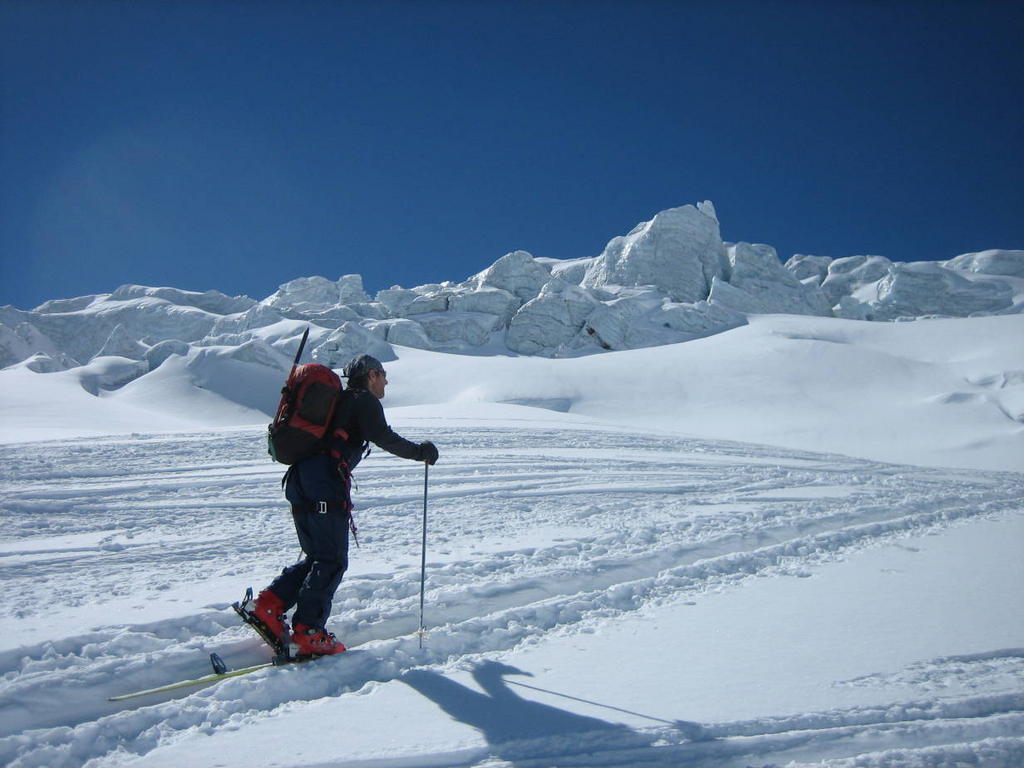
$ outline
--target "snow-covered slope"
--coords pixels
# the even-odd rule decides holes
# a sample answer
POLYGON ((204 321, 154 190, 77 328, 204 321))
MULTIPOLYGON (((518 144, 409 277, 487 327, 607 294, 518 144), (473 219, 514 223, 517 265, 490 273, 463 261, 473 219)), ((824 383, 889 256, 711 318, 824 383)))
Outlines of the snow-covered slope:
POLYGON ((937 265, 887 266, 878 256, 849 262, 804 258, 784 269, 766 246, 715 244, 713 223, 689 220, 706 237, 699 270, 682 270, 663 284, 619 286, 610 280, 650 279, 636 258, 661 258, 660 225, 711 213, 706 206, 643 225, 609 249, 605 261, 548 262, 513 253, 461 286, 386 292, 370 301, 357 279, 300 281, 265 302, 145 288, 48 304, 33 313, 4 310, 9 342, 35 353, 0 370, 0 438, 9 461, 0 464, 0 576, 8 609, 0 645, 0 763, 15 768, 411 767, 530 768, 613 766, 1018 766, 1024 763, 1024 560, 1024 315, 1011 311, 966 318, 881 322, 827 316, 832 295, 851 313, 910 306, 922 286, 943 286, 962 308, 984 295, 1021 307, 1015 257, 992 251, 937 265), (269 651, 228 607, 247 586, 263 587, 298 552, 275 466, 265 453, 264 428, 300 335, 307 326, 318 358, 334 364, 367 349, 387 361, 389 419, 404 436, 436 441, 442 458, 430 471, 425 643, 417 641, 424 469, 377 451, 358 468, 356 500, 360 537, 328 627, 352 648, 341 656, 116 704, 106 697, 206 674, 213 652, 235 669, 269 661, 269 651), (481 340, 474 356, 427 349, 441 332, 481 340), (583 337, 645 341, 639 347, 578 356, 583 337), (538 342, 538 356, 510 355, 507 338, 538 342), (707 317, 735 327, 710 335, 696 330, 707 317), (695 338, 682 344, 671 335, 685 326, 695 338), (690 300, 703 279, 708 299, 690 300))
MULTIPOLYGON (((457 419, 480 404, 525 405, 637 429, 835 452, 872 459, 934 465, 1024 471, 1024 316, 1016 315, 892 324, 809 316, 755 316, 743 327, 692 342, 567 359, 454 355, 395 346, 389 367, 388 407, 424 406, 439 419, 457 419)), ((266 423, 303 324, 285 320, 239 347, 185 347, 147 376, 131 379, 136 361, 105 357, 66 371, 35 374, 26 363, 0 371, 0 441, 12 442, 93 434, 266 423)), ((313 339, 331 338, 328 329, 314 329, 313 339)))
POLYGON ((338 657, 115 704, 106 697, 204 675, 213 651, 235 669, 269 661, 269 650, 227 607, 249 585, 262 586, 297 554, 290 519, 280 497, 279 470, 264 455, 260 429, 79 439, 12 445, 0 470, 0 572, 8 608, 0 649, 0 763, 15 768, 179 768, 430 766, 489 768, 820 765, 849 766, 1017 766, 1024 757, 1024 609, 1021 599, 1024 494, 1018 473, 920 469, 816 453, 672 436, 540 408, 479 403, 444 412, 430 405, 394 409, 391 420, 407 437, 437 441, 442 459, 430 472, 425 642, 417 641, 423 469, 377 451, 358 469, 357 516, 361 535, 329 625, 353 650, 338 657))

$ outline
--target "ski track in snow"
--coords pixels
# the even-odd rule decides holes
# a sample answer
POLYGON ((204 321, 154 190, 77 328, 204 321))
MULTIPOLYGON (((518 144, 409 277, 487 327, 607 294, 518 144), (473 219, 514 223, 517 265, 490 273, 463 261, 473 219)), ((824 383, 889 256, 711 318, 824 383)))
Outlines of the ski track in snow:
MULTIPOLYGON (((249 583, 258 589, 298 552, 280 491, 280 468, 268 463, 261 435, 251 431, 196 435, 142 435, 11 446, 19 461, 3 464, 0 563, 9 613, 30 623, 54 602, 82 609, 89 631, 0 652, 0 762, 13 766, 115 765, 192 730, 211 732, 257 720, 284 706, 362 691, 421 666, 447 667, 540 641, 551 632, 588 632, 603 621, 653 604, 684 601, 755 575, 782 573, 799 576, 810 566, 896 537, 1024 507, 1020 475, 897 466, 822 454, 611 430, 459 427, 431 429, 429 437, 444 447, 442 461, 431 472, 428 590, 430 641, 418 649, 419 543, 423 480, 418 466, 376 452, 357 470, 356 511, 362 545, 337 596, 330 628, 355 650, 314 665, 270 669, 208 687, 114 704, 106 696, 204 675, 210 651, 237 667, 267 661, 270 653, 227 607, 249 583), (236 585, 198 610, 140 624, 104 625, 105 607, 130 605, 144 618, 147 604, 166 606, 176 592, 203 583, 236 585)), ((645 729, 641 745, 575 742, 558 765, 715 765, 800 759, 810 744, 816 757, 834 748, 836 765, 888 765, 912 754, 917 765, 951 765, 971 743, 970 759, 987 753, 991 765, 1024 764, 1024 687, 994 693, 985 675, 1024 681, 1024 648, 935 660, 888 679, 854 679, 842 685, 914 685, 937 695, 925 701, 737 722, 645 729), (946 699, 941 694, 951 677, 977 697, 946 699)), ((524 742, 501 752, 519 766, 550 764, 549 745, 524 742)), ((416 765, 472 764, 485 755, 425 756, 416 765)), ((428 437, 408 428, 412 440, 428 437)))

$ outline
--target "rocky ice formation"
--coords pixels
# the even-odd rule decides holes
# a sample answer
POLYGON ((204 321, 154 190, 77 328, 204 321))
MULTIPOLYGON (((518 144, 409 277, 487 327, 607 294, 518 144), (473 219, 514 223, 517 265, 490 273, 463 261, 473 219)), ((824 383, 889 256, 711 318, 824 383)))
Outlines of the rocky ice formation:
POLYGON ((804 284, 792 273, 783 267, 774 248, 767 245, 740 243, 728 247, 729 272, 727 279, 717 278, 712 289, 712 296, 721 305, 741 313, 784 314, 797 314, 827 316, 830 312, 830 304, 818 286, 812 283, 804 284))
MULTIPOLYGON (((491 300, 501 302, 505 311, 501 314, 511 313, 517 305, 522 305, 538 295, 551 278, 550 268, 541 265, 526 251, 515 251, 500 258, 492 266, 470 278, 466 284, 472 293, 492 294, 491 300), (507 296, 515 297, 509 304, 507 296)), ((479 305, 475 307, 463 306, 463 310, 489 311, 484 307, 479 305)))
POLYGON ((312 357, 314 361, 332 368, 341 368, 354 357, 360 354, 370 354, 384 362, 396 359, 392 348, 383 338, 357 322, 347 321, 312 348, 312 357))
POLYGON ((997 313, 1011 308, 1013 303, 1013 291, 1009 285, 995 282, 969 280, 956 272, 932 263, 893 264, 889 272, 873 287, 869 286, 859 292, 869 306, 868 320, 892 320, 926 315, 963 317, 978 313, 997 313))
MULTIPOLYGON (((506 335, 506 343, 509 348, 522 354, 543 354, 546 350, 567 348, 579 334, 587 320, 601 303, 590 292, 579 286, 573 285, 556 276, 546 282, 535 297, 524 303, 512 317, 506 335)), ((602 343, 605 348, 611 348, 602 343)))
POLYGON ((149 348, 127 331, 123 325, 118 324, 111 333, 100 350, 96 353, 95 357, 110 356, 117 356, 139 361, 144 358, 149 348))
POLYGON ((835 316, 863 320, 893 320, 929 317, 964 317, 981 314, 999 314, 1024 310, 1024 251, 991 250, 965 254, 944 262, 927 262, 895 263, 881 256, 857 256, 835 259, 811 256, 795 256, 784 265, 806 285, 818 285, 835 316))
POLYGON ((0 368, 36 357, 43 357, 45 361, 38 362, 34 370, 43 367, 53 370, 63 370, 78 365, 77 361, 60 351, 57 345, 32 323, 30 313, 22 313, 11 308, 0 308, 0 368))
POLYGON ((983 275, 1002 276, 1024 278, 1024 250, 988 250, 980 252, 964 254, 941 264, 950 269, 983 275))
POLYGON ((90 387, 104 387, 155 370, 174 356, 191 359, 205 348, 216 348, 216 356, 276 369, 285 367, 296 337, 307 323, 316 329, 309 346, 313 359, 336 368, 363 351, 386 361, 395 359, 394 345, 461 353, 569 356, 687 341, 743 325, 750 314, 787 313, 875 320, 1017 312, 1024 311, 1024 251, 993 250, 964 254, 943 262, 895 263, 881 256, 828 257, 796 254, 783 265, 771 245, 723 242, 714 205, 704 202, 663 211, 623 236, 613 238, 598 256, 561 261, 514 250, 460 283, 445 282, 406 288, 397 285, 368 296, 359 275, 345 275, 335 281, 319 276, 294 279, 260 302, 244 296, 126 285, 109 294, 49 301, 29 312, 0 306, 0 368, 23 362, 36 371, 64 370, 90 364, 90 370, 110 370, 109 376, 90 379, 90 387))
MULTIPOLYGON (((229 297, 217 291, 201 293, 169 288, 153 288, 125 285, 111 294, 47 302, 29 313, 9 306, 0 308, 0 323, 10 329, 26 323, 41 337, 37 351, 45 351, 45 346, 51 346, 79 363, 87 362, 102 352, 109 342, 122 348, 131 341, 143 344, 143 349, 168 339, 198 343, 211 333, 218 320, 231 313, 243 311, 257 303, 248 297, 229 297)), ((17 361, 7 356, 9 345, 4 344, 0 349, 0 367, 17 361)))
POLYGON ((706 201, 696 206, 689 205, 663 211, 648 222, 642 222, 626 236, 614 238, 586 270, 582 283, 586 288, 604 288, 614 286, 650 286, 663 293, 673 302, 698 302, 708 297, 713 279, 724 275, 728 268, 725 248, 719 232, 719 223, 712 203, 706 201))
POLYGON ((357 316, 353 310, 349 309, 349 305, 369 302, 369 298, 363 290, 361 275, 348 275, 335 282, 319 276, 298 278, 282 285, 276 293, 264 300, 261 304, 279 312, 283 315, 303 318, 307 316, 334 312, 338 310, 347 310, 342 314, 351 314, 357 316))

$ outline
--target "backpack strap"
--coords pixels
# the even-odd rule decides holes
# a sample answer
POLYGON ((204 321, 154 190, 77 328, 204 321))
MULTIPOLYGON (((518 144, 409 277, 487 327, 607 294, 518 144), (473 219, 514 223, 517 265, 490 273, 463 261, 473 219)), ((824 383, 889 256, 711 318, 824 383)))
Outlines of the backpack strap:
MULTIPOLYGON (((338 462, 339 469, 345 477, 350 477, 351 473, 349 469, 348 465, 341 452, 337 447, 330 447, 327 451, 332 458, 338 462)), ((346 442, 349 438, 349 434, 344 428, 336 428, 331 435, 328 444, 336 444, 340 441, 342 443, 346 442)))

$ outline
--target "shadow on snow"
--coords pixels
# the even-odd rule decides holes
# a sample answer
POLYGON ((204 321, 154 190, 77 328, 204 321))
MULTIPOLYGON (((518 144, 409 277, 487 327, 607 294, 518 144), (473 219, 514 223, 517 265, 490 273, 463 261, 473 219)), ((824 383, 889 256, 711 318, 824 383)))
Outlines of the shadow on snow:
MULTIPOLYGON (((574 757, 606 753, 600 763, 613 764, 628 752, 636 759, 635 751, 677 745, 682 741, 700 739, 703 729, 696 723, 664 720, 504 679, 510 675, 529 675, 529 673, 497 662, 487 661, 475 666, 471 673, 483 694, 433 671, 418 669, 403 673, 400 680, 434 702, 452 718, 480 731, 490 746, 490 756, 517 764, 527 765, 557 756, 571 764, 574 757), (575 713, 523 698, 511 689, 514 685, 663 723, 666 727, 663 733, 653 734, 634 730, 625 725, 575 713)), ((674 751, 673 760, 678 761, 681 755, 674 751)), ((648 753, 646 762, 655 756, 648 753)))

